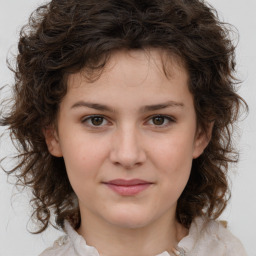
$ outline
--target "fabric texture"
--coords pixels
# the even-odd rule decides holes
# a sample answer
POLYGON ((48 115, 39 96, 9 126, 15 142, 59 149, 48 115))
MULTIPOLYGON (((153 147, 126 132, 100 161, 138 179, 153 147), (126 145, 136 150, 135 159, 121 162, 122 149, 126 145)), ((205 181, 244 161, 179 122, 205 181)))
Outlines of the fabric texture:
MULTIPOLYGON (((240 241, 226 228, 218 221, 207 221, 203 218, 196 218, 191 225, 188 235, 179 242, 176 249, 173 254, 170 254, 166 251, 155 256, 172 256, 174 255, 181 256, 247 256, 244 248, 240 241)), ((83 237, 78 234, 71 226, 68 222, 65 222, 65 228, 64 228, 66 235, 62 236, 54 242, 53 246, 47 249, 38 256, 100 256, 98 252, 94 247, 87 245, 83 237)))

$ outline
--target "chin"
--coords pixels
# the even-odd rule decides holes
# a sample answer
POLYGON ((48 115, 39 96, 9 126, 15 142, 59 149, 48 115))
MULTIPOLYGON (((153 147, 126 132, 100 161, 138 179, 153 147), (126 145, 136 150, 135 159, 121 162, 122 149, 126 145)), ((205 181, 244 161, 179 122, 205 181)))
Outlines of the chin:
POLYGON ((118 214, 117 213, 116 211, 114 215, 108 217, 108 222, 115 226, 120 227, 118 228, 134 229, 141 228, 146 226, 151 223, 150 218, 146 218, 147 214, 141 212, 138 214, 133 213, 135 212, 130 211, 126 211, 118 214))

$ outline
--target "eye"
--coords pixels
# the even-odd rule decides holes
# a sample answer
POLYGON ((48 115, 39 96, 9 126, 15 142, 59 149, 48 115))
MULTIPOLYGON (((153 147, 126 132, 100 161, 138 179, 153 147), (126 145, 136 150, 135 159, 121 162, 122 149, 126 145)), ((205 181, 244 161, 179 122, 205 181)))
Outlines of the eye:
POLYGON ((174 118, 170 117, 171 116, 161 115, 158 115, 154 116, 149 119, 149 123, 154 126, 158 126, 163 127, 168 126, 170 123, 175 122, 174 118))
POLYGON ((109 122, 102 116, 98 115, 92 115, 94 116, 89 116, 83 119, 82 122, 83 123, 87 125, 87 126, 96 127, 100 127, 105 125, 109 122))

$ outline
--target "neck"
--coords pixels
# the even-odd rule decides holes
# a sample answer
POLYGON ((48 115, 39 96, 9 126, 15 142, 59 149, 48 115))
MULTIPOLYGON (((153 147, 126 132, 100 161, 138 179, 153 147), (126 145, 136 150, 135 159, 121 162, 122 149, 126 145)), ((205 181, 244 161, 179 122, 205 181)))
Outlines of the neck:
POLYGON ((89 212, 82 219, 80 228, 78 229, 78 233, 84 237, 88 245, 95 247, 97 249, 101 256, 117 256, 121 255, 132 256, 136 255, 145 256, 154 256, 163 252, 166 251, 170 253, 180 240, 187 235, 188 231, 168 215, 154 222, 147 226, 139 228, 125 228, 116 226, 109 223, 106 223, 100 219, 95 219, 94 216, 88 216, 89 212))

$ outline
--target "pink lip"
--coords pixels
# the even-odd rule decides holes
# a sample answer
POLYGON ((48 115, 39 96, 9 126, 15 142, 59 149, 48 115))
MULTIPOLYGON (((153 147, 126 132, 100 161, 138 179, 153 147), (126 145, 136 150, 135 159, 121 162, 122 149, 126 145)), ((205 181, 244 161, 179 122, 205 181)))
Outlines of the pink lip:
POLYGON ((128 180, 120 179, 116 179, 103 183, 106 185, 115 192, 121 195, 126 196, 130 196, 135 195, 143 191, 149 187, 152 183, 144 180, 136 179, 128 180))

